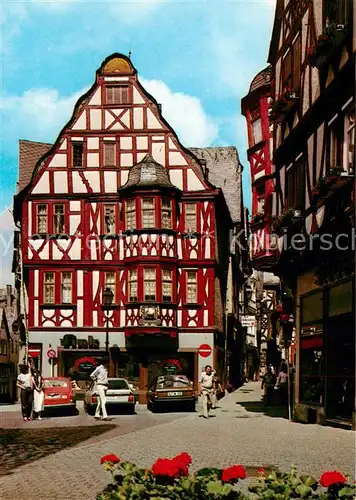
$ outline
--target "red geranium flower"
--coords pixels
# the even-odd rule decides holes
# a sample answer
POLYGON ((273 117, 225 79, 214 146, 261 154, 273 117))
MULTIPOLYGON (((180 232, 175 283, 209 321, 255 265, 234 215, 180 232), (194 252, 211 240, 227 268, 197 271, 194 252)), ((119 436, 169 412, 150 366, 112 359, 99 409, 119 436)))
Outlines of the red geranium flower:
POLYGON ((178 461, 188 466, 189 465, 192 463, 192 459, 190 455, 188 453, 184 452, 179 454, 172 460, 178 461))
POLYGON ((101 458, 101 464, 106 463, 104 462, 119 463, 121 459, 114 454, 109 454, 102 457, 101 458))
POLYGON ((222 481, 225 482, 234 482, 238 480, 239 479, 245 479, 246 477, 246 472, 245 468, 241 465, 236 465, 227 468, 223 470, 222 475, 222 481))
POLYGON ((265 475, 265 471, 263 467, 259 467, 261 468, 258 468, 257 472, 259 476, 263 476, 265 475))
POLYGON ((326 487, 326 488, 334 484, 344 484, 346 483, 346 479, 344 475, 337 471, 325 471, 321 476, 319 481, 321 485, 322 486, 326 487))
POLYGON ((153 464, 152 468, 152 472, 154 476, 161 476, 174 478, 179 477, 181 471, 179 463, 171 459, 164 458, 160 458, 153 464))

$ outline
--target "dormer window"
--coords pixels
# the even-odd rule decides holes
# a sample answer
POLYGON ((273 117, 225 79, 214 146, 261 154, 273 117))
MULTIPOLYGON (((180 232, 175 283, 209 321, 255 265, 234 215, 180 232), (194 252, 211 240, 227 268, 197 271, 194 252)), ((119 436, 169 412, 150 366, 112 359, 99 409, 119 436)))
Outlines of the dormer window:
POLYGON ((154 199, 152 198, 143 198, 142 201, 142 227, 145 228, 154 228, 155 226, 155 214, 154 199))
POLYGON ((135 228, 136 226, 136 212, 135 201, 136 200, 132 199, 131 200, 127 200, 125 204, 125 214, 126 228, 127 230, 131 230, 135 228))
POLYGON ((120 85, 122 86, 107 86, 106 89, 106 104, 128 104, 129 102, 129 90, 128 86, 124 86, 120 85))
POLYGON ((161 212, 162 216, 162 228, 172 228, 172 204, 170 199, 162 199, 162 208, 161 212))

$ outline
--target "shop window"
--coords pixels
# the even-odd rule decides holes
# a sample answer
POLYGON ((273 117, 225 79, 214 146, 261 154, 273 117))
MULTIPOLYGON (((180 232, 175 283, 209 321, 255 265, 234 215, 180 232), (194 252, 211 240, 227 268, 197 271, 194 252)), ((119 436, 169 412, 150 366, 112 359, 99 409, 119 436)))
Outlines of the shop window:
POLYGON ((126 228, 127 230, 131 230, 136 228, 136 221, 135 200, 133 199, 131 200, 127 200, 125 204, 125 212, 126 228))
POLYGON ((37 205, 37 232, 40 234, 46 234, 48 231, 48 205, 46 204, 41 204, 37 205))
POLYGON ((191 303, 196 304, 197 302, 197 271, 188 271, 187 274, 187 290, 186 297, 187 303, 191 303))
POLYGON ((53 272, 48 272, 44 274, 44 302, 47 304, 54 304, 55 302, 55 277, 53 272))
POLYGON ((56 234, 63 234, 65 231, 65 205, 63 204, 55 204, 54 206, 53 223, 53 232, 56 234))
POLYGON ((154 228, 155 226, 155 216, 154 199, 152 198, 143 198, 142 201, 142 227, 145 228, 154 228))
POLYGON ((197 231, 197 221, 196 204, 194 203, 187 203, 185 206, 185 229, 187 232, 191 232, 193 233, 197 231))
POLYGON ((155 269, 144 269, 144 300, 147 301, 155 301, 156 299, 156 273, 155 269))
POLYGON ((282 87, 281 92, 285 89, 289 89, 293 91, 299 91, 300 87, 300 77, 301 55, 301 39, 300 34, 286 54, 283 59, 282 66, 282 87))
POLYGON ((172 272, 171 270, 163 269, 162 272, 162 298, 163 302, 172 302, 172 272))
POLYGON ((111 204, 109 205, 104 205, 105 217, 104 215, 105 234, 115 234, 116 230, 115 219, 115 205, 111 204))
POLYGON ((132 270, 130 271, 129 272, 129 284, 128 282, 129 287, 128 294, 130 303, 131 302, 137 302, 138 300, 137 287, 137 272, 136 270, 132 270))
POLYGON ((252 122, 253 135, 254 139, 254 144, 256 144, 262 141, 262 129, 261 118, 258 118, 252 122))
POLYGON ((301 300, 301 319, 302 325, 316 322, 317 323, 323 321, 323 292, 321 291, 302 297, 301 300))
POLYGON ((305 208, 305 162, 303 158, 301 158, 293 164, 287 171, 286 176, 286 204, 288 208, 292 208, 303 211, 305 208))
POLYGON ((107 86, 106 89, 106 104, 128 104, 129 102, 129 90, 128 86, 107 86))
POLYGON ((104 290, 108 289, 112 292, 113 296, 113 303, 116 303, 116 273, 114 272, 106 272, 105 275, 105 279, 104 290))
POLYGON ((344 126, 343 119, 337 118, 329 127, 328 133, 327 148, 326 157, 327 155, 327 170, 337 167, 341 167, 343 164, 344 135, 344 126))
POLYGON ((107 167, 112 167, 116 166, 116 146, 115 142, 105 142, 103 145, 103 150, 104 166, 107 167))
POLYGON ((345 138, 344 149, 345 153, 344 158, 344 170, 350 175, 354 174, 355 160, 355 110, 352 110, 352 112, 347 113, 345 117, 345 138))
POLYGON ((352 4, 352 0, 325 0, 325 20, 327 25, 335 23, 335 24, 347 26, 349 19, 351 20, 352 4))
POLYGON ((353 297, 353 285, 351 280, 329 289, 329 309, 328 313, 329 317, 331 317, 343 314, 352 313, 353 297))
POLYGON ((70 272, 65 272, 61 273, 61 303, 66 304, 71 304, 72 302, 72 273, 70 272))
POLYGON ((77 168, 83 167, 83 150, 84 148, 83 143, 73 143, 72 146, 72 163, 73 167, 79 167, 77 168))
POLYGON ((172 228, 172 204, 170 199, 162 199, 162 228, 172 228))
POLYGON ((319 405, 323 404, 323 396, 324 392, 323 379, 323 358, 322 339, 318 338, 321 340, 308 347, 307 343, 304 347, 302 341, 300 353, 300 401, 319 405))

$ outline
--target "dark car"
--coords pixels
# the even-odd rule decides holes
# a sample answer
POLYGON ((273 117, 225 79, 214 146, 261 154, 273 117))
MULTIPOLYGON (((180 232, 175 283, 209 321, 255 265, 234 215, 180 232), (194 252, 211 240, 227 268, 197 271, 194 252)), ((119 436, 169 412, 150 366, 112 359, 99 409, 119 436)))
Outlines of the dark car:
POLYGON ((197 397, 194 390, 193 383, 184 375, 178 375, 165 375, 156 377, 148 387, 147 394, 147 408, 153 412, 168 406, 184 409, 188 411, 195 411, 195 408, 197 397))

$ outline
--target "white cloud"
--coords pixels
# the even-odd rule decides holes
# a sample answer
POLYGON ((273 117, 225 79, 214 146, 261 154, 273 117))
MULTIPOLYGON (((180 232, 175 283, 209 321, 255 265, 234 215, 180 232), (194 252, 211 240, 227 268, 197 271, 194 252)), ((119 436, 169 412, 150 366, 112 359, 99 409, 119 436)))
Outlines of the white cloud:
POLYGON ((143 86, 162 106, 162 113, 164 117, 177 133, 182 144, 188 147, 194 147, 209 146, 218 136, 218 127, 213 120, 204 110, 200 100, 196 97, 182 93, 171 91, 163 81, 139 79, 143 86))
POLYGON ((12 215, 12 206, 3 211, 0 215, 0 287, 4 287, 7 284, 13 284, 14 277, 11 271, 12 267, 13 245, 13 232, 15 228, 12 215))
POLYGON ((3 96, 1 103, 1 108, 3 123, 7 124, 3 129, 4 139, 5 137, 4 146, 5 148, 7 141, 13 141, 20 137, 26 139, 41 141, 53 141, 71 116, 75 104, 78 99, 85 91, 84 89, 69 96, 60 96, 57 90, 43 88, 45 89, 31 89, 24 92, 22 96, 3 96))

